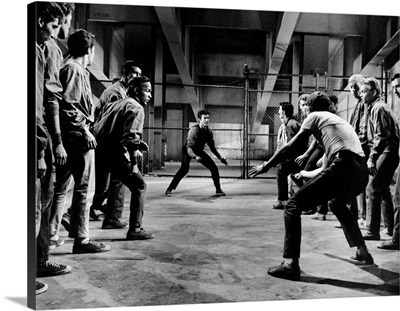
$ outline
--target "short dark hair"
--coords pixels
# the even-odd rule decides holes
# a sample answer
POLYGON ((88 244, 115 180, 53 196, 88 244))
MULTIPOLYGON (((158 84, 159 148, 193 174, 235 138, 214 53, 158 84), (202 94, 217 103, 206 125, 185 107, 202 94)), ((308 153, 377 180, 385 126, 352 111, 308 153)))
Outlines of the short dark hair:
POLYGON ((400 73, 396 73, 396 75, 395 73, 391 80, 391 82, 395 80, 400 78, 400 73))
POLYGON ((281 102, 280 105, 282 109, 282 110, 287 117, 289 118, 293 117, 294 109, 293 105, 288 102, 281 102))
POLYGON ((307 102, 310 110, 310 112, 319 111, 330 111, 331 102, 327 94, 321 91, 316 91, 312 93, 311 93, 307 102))
POLYGON ((37 18, 41 17, 42 18, 44 23, 49 23, 53 21, 58 18, 62 18, 64 14, 62 8, 55 2, 37 2, 37 18))
POLYGON ((68 41, 67 42, 69 51, 72 57, 80 57, 86 55, 87 53, 88 48, 92 48, 94 44, 94 41, 95 35, 83 29, 77 29, 68 37, 68 41))
POLYGON ((122 74, 127 75, 132 72, 133 72, 133 68, 136 67, 140 68, 140 65, 138 64, 133 60, 128 60, 122 65, 121 70, 122 74))
POLYGON ((135 95, 134 90, 136 87, 140 87, 141 85, 141 84, 149 82, 149 83, 151 82, 149 78, 145 76, 140 76, 130 81, 128 85, 128 90, 127 92, 129 96, 135 95))
POLYGON ((204 115, 210 115, 210 112, 204 109, 202 109, 198 111, 197 116, 200 120, 201 118, 201 116, 204 115))

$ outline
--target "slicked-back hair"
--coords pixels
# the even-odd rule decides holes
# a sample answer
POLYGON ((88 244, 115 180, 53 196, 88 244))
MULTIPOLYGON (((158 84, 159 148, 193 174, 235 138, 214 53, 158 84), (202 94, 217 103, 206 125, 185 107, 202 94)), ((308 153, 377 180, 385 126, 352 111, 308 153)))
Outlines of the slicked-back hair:
POLYGON ((209 111, 208 111, 204 109, 200 110, 199 110, 197 114, 198 119, 201 119, 201 116, 204 115, 210 115, 209 111))
POLYGON ((351 84, 349 83, 354 84, 358 84, 358 85, 364 80, 364 76, 360 74, 354 74, 349 78, 348 83, 351 84))
POLYGON ((42 19, 44 23, 48 23, 53 21, 58 18, 60 19, 64 16, 63 11, 59 4, 55 2, 37 2, 36 7, 37 5, 37 17, 42 19))
POLYGON ((312 93, 311 93, 308 100, 308 107, 309 105, 310 112, 319 111, 330 111, 331 104, 332 104, 327 94, 321 91, 316 91, 312 93))
POLYGON ((88 48, 92 48, 94 45, 95 39, 94 41, 95 35, 83 29, 77 29, 68 37, 68 41, 67 42, 69 51, 72 57, 80 57, 86 55, 88 52, 88 48))
POLYGON ((134 71, 134 67, 140 68, 139 64, 138 64, 133 60, 128 60, 123 64, 121 68, 121 72, 122 74, 127 76, 130 73, 134 71))

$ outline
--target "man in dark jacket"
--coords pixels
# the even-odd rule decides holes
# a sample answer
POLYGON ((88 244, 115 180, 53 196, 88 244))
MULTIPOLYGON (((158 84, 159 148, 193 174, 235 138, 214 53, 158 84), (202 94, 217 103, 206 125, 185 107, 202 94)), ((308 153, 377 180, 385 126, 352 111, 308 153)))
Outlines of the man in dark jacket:
MULTIPOLYGON (((139 240, 154 239, 154 234, 146 232, 142 227, 142 221, 144 210, 146 188, 146 184, 140 172, 137 167, 137 157, 141 157, 143 152, 148 150, 147 144, 142 140, 144 119, 144 108, 150 100, 152 90, 150 81, 147 77, 143 76, 135 79, 129 83, 129 87, 127 93, 128 97, 105 105, 100 116, 96 121, 93 127, 93 131, 97 141, 96 160, 101 167, 110 173, 110 183, 117 181, 121 181, 131 192, 129 226, 126 238, 128 240, 139 240)), ((106 220, 110 223, 119 221, 114 209, 106 212, 106 220)))
POLYGON ((221 196, 225 196, 225 194, 222 190, 220 184, 220 178, 218 168, 215 163, 211 158, 204 150, 205 143, 207 144, 212 152, 223 164, 228 165, 226 159, 222 157, 216 148, 212 131, 208 126, 210 117, 210 113, 205 110, 200 110, 197 115, 199 123, 191 127, 188 134, 187 141, 183 149, 183 157, 180 169, 178 170, 166 191, 166 196, 170 197, 172 190, 175 190, 182 178, 186 176, 189 170, 191 159, 194 159, 209 169, 213 180, 216 191, 216 195, 221 196))

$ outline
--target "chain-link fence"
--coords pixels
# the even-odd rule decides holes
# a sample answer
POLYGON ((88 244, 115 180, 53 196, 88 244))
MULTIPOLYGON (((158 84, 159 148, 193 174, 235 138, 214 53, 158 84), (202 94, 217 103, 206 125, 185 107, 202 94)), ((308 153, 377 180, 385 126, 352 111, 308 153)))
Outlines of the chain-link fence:
MULTIPOLYGON (((204 108, 210 112, 210 125, 212 129, 216 146, 222 156, 228 160, 229 166, 225 166, 212 154, 207 145, 205 150, 215 161, 223 178, 246 178, 248 169, 273 155, 276 150, 277 140, 277 133, 281 122, 278 116, 279 102, 287 102, 292 103, 298 113, 298 98, 302 94, 320 90, 338 98, 338 115, 348 121, 357 101, 347 87, 348 77, 341 77, 293 75, 278 75, 273 90, 260 91, 265 80, 266 76, 248 77, 247 85, 244 78, 237 86, 162 84, 153 84, 153 99, 151 104, 145 108, 146 118, 144 128, 144 140, 149 144, 150 150, 144 157, 141 166, 142 173, 160 176, 173 176, 178 170, 181 164, 183 148, 185 144, 190 127, 197 123, 197 111, 204 108)), ((188 176, 195 177, 210 177, 210 172, 196 161, 192 161, 188 176)), ((258 178, 275 178, 277 172, 273 169, 258 178)), ((382 86, 388 85, 387 81, 382 80, 382 86)))

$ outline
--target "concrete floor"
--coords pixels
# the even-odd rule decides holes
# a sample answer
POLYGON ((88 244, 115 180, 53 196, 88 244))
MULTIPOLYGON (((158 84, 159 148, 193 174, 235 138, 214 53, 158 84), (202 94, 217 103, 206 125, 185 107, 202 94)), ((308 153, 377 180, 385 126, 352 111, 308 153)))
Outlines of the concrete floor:
MULTIPOLYGON (((50 285, 47 292, 37 296, 37 310, 139 306, 178 305, 214 303, 271 301, 358 297, 399 296, 399 251, 384 251, 376 248, 377 241, 366 241, 377 264, 364 267, 349 260, 349 255, 354 249, 349 248, 341 229, 335 229, 336 219, 330 213, 326 221, 313 220, 306 216, 302 217, 303 230, 301 266, 302 278, 300 283, 274 278, 267 274, 267 268, 281 262, 284 229, 283 211, 270 209, 276 198, 275 180, 264 180, 222 179, 222 188, 226 193, 227 197, 215 197, 211 178, 185 178, 170 198, 163 196, 171 177, 146 177, 148 188, 143 228, 156 234, 156 239, 148 241, 125 241, 126 230, 101 230, 101 222, 90 221, 90 234, 95 240, 112 245, 108 253, 72 255, 72 241, 63 230, 60 235, 66 244, 50 252, 50 260, 72 266, 72 273, 66 275, 40 279, 50 285)), ((129 196, 127 194, 123 219, 127 221, 129 214, 129 196)), ((383 240, 389 236, 382 235, 383 240)))

